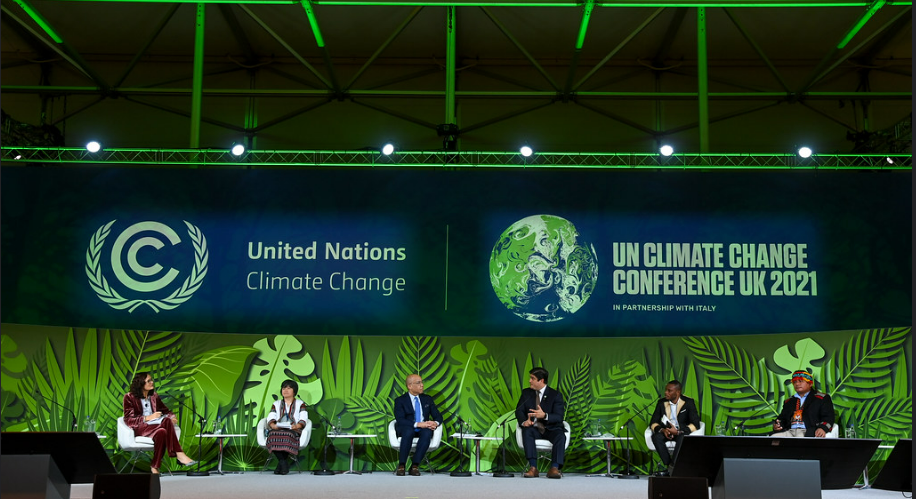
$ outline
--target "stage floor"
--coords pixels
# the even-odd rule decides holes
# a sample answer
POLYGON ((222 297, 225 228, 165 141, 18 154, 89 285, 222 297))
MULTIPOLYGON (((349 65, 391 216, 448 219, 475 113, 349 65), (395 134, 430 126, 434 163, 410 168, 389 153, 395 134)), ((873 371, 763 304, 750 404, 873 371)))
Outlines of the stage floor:
MULTIPOLYGON (((566 474, 562 480, 547 479, 543 473, 538 479, 524 479, 519 472, 512 478, 496 478, 486 475, 466 477, 451 477, 448 473, 424 474, 419 477, 396 477, 390 472, 377 472, 352 475, 317 476, 305 472, 298 474, 294 471, 285 476, 253 472, 221 476, 214 474, 207 477, 167 476, 161 477, 161 499, 249 499, 253 497, 281 497, 291 493, 296 496, 306 494, 309 498, 346 499, 382 498, 401 499, 437 499, 489 497, 527 499, 544 496, 545 492, 553 490, 565 497, 580 499, 608 499, 646 499, 648 495, 648 479, 644 475, 638 479, 620 479, 604 477, 588 477, 583 474, 566 474)), ((870 489, 822 490, 822 499, 900 499, 901 492, 870 489)), ((92 499, 92 484, 77 484, 72 486, 71 498, 92 499)))

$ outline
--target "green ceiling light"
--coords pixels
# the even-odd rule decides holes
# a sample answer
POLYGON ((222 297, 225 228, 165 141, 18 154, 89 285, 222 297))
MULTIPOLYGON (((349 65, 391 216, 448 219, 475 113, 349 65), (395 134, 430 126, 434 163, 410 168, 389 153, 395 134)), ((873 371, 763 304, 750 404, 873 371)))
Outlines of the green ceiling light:
POLYGON ((15 0, 18 5, 49 35, 55 43, 62 44, 63 40, 43 17, 40 13, 39 13, 25 0, 15 0))
POLYGON ((300 2, 305 10, 317 44, 319 48, 323 48, 326 46, 320 29, 310 0, 302 0, 300 2))
POLYGON ((864 26, 870 18, 874 16, 875 13, 885 5, 887 0, 874 0, 863 15, 853 26, 842 39, 837 46, 837 49, 843 49, 864 26))
POLYGON ((584 44, 589 20, 593 10, 595 2, 595 0, 586 0, 584 7, 583 15, 577 39, 575 47, 576 50, 581 50, 584 44))

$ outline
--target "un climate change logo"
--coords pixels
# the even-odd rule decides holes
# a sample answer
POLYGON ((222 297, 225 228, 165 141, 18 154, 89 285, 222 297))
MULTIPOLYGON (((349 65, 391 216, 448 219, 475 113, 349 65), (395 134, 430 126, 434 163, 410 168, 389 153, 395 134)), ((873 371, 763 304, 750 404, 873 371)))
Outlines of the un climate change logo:
MULTIPOLYGON (((101 261, 102 251, 115 219, 98 229, 90 240, 86 255, 86 272, 91 286, 101 300, 115 309, 133 311, 141 305, 147 305, 157 313, 161 310, 172 310, 188 300, 201 285, 207 272, 208 254, 206 239, 199 228, 185 221, 194 251, 194 264, 189 274, 180 287, 167 296, 159 298, 143 299, 127 299, 110 286, 102 271, 101 261)), ((153 293, 161 291, 174 281, 179 274, 178 270, 170 268, 159 278, 149 281, 138 281, 129 276, 121 264, 123 255, 131 271, 136 275, 151 278, 163 272, 163 266, 157 263, 150 266, 143 266, 137 259, 137 255, 141 248, 148 247, 159 249, 166 245, 160 238, 146 236, 137 238, 126 248, 133 236, 143 233, 156 233, 162 236, 173 246, 182 241, 176 232, 166 225, 152 221, 143 221, 126 228, 115 240, 110 251, 111 268, 116 279, 127 288, 138 293, 153 293)))
POLYGON ((527 320, 537 322, 554 322, 570 316, 581 308, 594 290, 597 282, 598 270, 597 256, 592 245, 580 240, 578 232, 574 225, 566 219, 552 215, 533 215, 517 221, 502 233, 492 251, 489 264, 490 281, 497 297, 509 311, 527 320))

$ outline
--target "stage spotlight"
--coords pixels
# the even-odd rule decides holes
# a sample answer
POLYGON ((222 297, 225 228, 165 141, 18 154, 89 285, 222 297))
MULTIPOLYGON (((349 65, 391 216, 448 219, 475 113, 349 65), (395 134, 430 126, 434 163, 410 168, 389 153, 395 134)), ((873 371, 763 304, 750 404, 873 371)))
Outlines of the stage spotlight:
POLYGON ((659 149, 659 153, 664 156, 670 156, 673 154, 674 150, 672 146, 665 144, 667 145, 662 145, 659 149))
POLYGON ((894 160, 892 158, 888 157, 885 158, 887 162, 888 163, 892 165, 895 164, 894 160))
POLYGON ((381 150, 382 154, 386 155, 386 156, 391 154, 395 151, 395 147, 394 145, 390 143, 386 143, 382 148, 381 150))
POLYGON ((242 144, 234 144, 231 149, 231 153, 235 156, 240 156, 244 154, 246 150, 245 146, 242 144))
POLYGON ((533 149, 530 147, 526 145, 527 146, 522 146, 519 151, 522 156, 525 157, 530 157, 533 153, 533 149))
POLYGON ((809 158, 813 153, 813 151, 808 147, 804 146, 799 148, 797 152, 798 154, 801 158, 809 158))
POLYGON ((92 141, 88 143, 87 142, 86 147, 87 151, 91 153, 95 153, 101 150, 101 146, 99 142, 95 141, 92 141))

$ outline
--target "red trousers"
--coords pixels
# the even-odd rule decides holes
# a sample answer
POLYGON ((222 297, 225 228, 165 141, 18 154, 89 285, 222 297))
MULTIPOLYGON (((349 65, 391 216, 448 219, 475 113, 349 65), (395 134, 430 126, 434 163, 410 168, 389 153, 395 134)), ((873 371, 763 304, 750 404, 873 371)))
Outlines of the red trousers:
POLYGON ((141 427, 134 429, 135 436, 143 436, 152 438, 154 442, 154 449, 151 464, 151 468, 160 468, 162 459, 165 452, 171 457, 176 457, 176 452, 183 452, 176 434, 174 422, 171 417, 164 417, 161 423, 157 425, 152 425, 142 424, 141 427))

